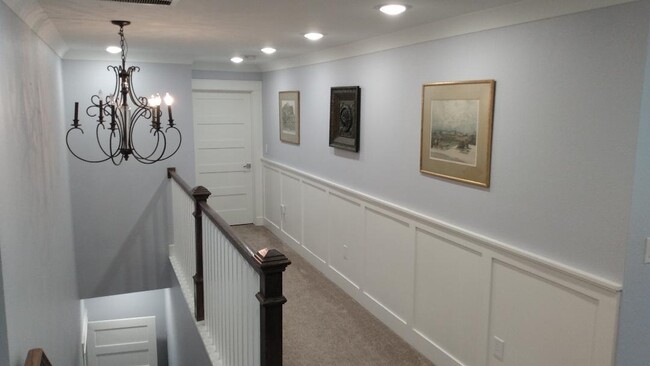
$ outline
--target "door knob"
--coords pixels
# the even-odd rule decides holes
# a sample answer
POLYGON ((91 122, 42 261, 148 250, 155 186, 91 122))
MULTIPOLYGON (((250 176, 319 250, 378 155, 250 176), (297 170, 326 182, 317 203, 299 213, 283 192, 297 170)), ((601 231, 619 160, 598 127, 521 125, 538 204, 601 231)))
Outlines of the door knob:
POLYGON ((252 165, 250 164, 252 163, 246 163, 246 164, 242 166, 245 168, 250 169, 252 165))

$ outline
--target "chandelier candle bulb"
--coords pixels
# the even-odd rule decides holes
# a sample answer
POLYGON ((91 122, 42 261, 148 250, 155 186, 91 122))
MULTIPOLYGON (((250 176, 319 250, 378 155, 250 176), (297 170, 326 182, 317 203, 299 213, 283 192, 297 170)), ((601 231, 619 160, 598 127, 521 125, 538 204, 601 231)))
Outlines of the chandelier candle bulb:
POLYGON ((75 128, 79 126, 78 114, 79 106, 79 102, 75 102, 74 114, 73 125, 75 128))
POLYGON ((167 92, 164 97, 164 101, 167 106, 171 106, 173 104, 174 98, 167 92))

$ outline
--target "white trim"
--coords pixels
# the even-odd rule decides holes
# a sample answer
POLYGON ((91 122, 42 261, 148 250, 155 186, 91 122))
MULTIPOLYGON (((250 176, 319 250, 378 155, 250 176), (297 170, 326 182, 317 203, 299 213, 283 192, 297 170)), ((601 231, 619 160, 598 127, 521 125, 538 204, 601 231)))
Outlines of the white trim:
MULTIPOLYGON (((283 179, 275 184, 264 183, 265 204, 286 205, 287 210, 295 209, 295 203, 307 201, 306 185, 322 187, 329 204, 325 207, 309 207, 302 205, 301 218, 284 216, 281 220, 291 220, 295 238, 284 229, 284 222, 278 227, 265 217, 266 227, 385 324, 437 365, 461 366, 465 363, 480 366, 492 365, 491 338, 505 334, 512 341, 544 325, 544 319, 554 319, 550 327, 556 331, 564 327, 564 321, 569 322, 568 327, 582 333, 575 345, 589 356, 593 366, 612 366, 615 352, 621 285, 588 273, 432 218, 268 159, 262 159, 264 172, 271 171, 297 179, 302 189, 285 189, 283 179), (308 230, 311 235, 327 236, 334 231, 329 227, 334 217, 345 217, 354 227, 342 226, 338 232, 343 234, 327 238, 328 257, 325 261, 312 253, 303 241, 308 230), (530 310, 544 313, 529 323, 508 323, 508 308, 521 318, 530 310), (368 219, 373 212, 395 221, 400 229, 368 219), (305 213, 308 209, 320 218, 321 225, 305 225, 305 213), (521 294, 522 283, 536 286, 535 300, 521 294), (381 278, 367 266, 390 269, 390 276, 381 278), (355 208, 332 205, 334 197, 353 203, 355 208), (593 317, 580 317, 588 307, 595 312, 593 317), (350 240, 351 256, 347 258, 344 243, 350 240), (454 308, 453 320, 441 320, 454 308), (368 238, 369 233, 381 231, 381 237, 368 238), (497 268, 508 268, 512 270, 495 274, 497 268), (466 322, 450 323, 459 316, 466 322), (409 293, 403 293, 404 286, 413 288, 409 293), (400 228, 404 225, 408 227, 408 234, 400 228), (433 315, 436 320, 430 319, 425 314, 433 315), (437 327, 440 320, 447 323, 437 327)), ((562 342, 574 342, 565 334, 558 334, 562 342)), ((265 208, 264 213, 278 210, 280 206, 265 208)), ((535 346, 529 342, 525 347, 535 346)))
MULTIPOLYGON (((261 159, 262 155, 263 136, 262 113, 262 81, 256 81, 218 80, 200 79, 192 79, 192 91, 237 91, 250 93, 251 98, 252 112, 251 135, 252 133, 252 162, 253 186, 254 224, 262 222, 263 212, 263 187, 262 164, 258 163, 261 159)), ((197 140, 195 135, 195 142, 197 140)))
POLYGON ((441 39, 541 20, 630 2, 636 0, 527 0, 441 20, 435 22, 351 43, 344 45, 294 57, 272 61, 266 64, 260 65, 261 71, 267 72, 339 60, 441 39))
POLYGON ((613 293, 619 293, 622 289, 622 285, 595 275, 542 256, 487 237, 448 223, 419 213, 392 203, 376 198, 352 189, 268 159, 262 158, 263 163, 300 177, 309 179, 329 188, 354 198, 367 204, 371 204, 420 223, 443 231, 450 232, 457 236, 464 237, 473 242, 477 242, 504 255, 519 258, 565 274, 613 293))

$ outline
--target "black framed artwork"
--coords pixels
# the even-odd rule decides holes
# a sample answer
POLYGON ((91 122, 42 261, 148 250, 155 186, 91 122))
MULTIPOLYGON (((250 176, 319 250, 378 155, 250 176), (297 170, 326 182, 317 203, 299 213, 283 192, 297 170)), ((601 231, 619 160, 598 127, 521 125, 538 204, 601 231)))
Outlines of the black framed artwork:
POLYGON ((330 114, 330 131, 329 146, 350 151, 358 152, 360 143, 360 86, 348 86, 346 87, 331 87, 330 114))

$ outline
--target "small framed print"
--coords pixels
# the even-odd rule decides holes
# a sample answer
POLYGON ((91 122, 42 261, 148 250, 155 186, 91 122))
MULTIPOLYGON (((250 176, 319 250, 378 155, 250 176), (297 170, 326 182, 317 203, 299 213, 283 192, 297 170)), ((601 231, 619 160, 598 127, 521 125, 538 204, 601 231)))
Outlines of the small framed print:
POLYGON ((495 85, 495 80, 477 80, 479 81, 447 82, 423 85, 420 168, 423 173, 489 188, 495 85))
POLYGON ((357 152, 359 151, 360 133, 360 87, 356 86, 351 86, 347 87, 331 87, 330 114, 330 131, 329 146, 346 150, 357 152))
POLYGON ((279 94, 279 118, 280 140, 287 143, 300 144, 300 95, 299 91, 281 91, 279 94))

